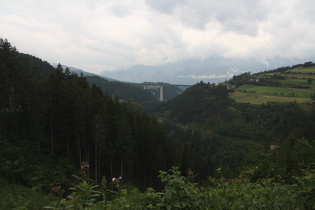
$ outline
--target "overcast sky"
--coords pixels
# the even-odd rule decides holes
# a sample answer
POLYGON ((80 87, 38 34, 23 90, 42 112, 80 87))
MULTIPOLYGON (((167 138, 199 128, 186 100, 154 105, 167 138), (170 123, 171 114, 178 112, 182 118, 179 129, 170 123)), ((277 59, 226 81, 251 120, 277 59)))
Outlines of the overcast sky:
POLYGON ((217 55, 229 58, 254 58, 262 61, 277 56, 292 58, 307 59, 315 56, 315 0, 309 0, 147 0, 1 0, 0 13, 0 37, 8 39, 19 51, 37 56, 49 62, 60 63, 96 73, 106 69, 111 70, 116 68, 127 67, 137 64, 154 65, 174 62, 192 58, 205 58, 212 55, 217 55))

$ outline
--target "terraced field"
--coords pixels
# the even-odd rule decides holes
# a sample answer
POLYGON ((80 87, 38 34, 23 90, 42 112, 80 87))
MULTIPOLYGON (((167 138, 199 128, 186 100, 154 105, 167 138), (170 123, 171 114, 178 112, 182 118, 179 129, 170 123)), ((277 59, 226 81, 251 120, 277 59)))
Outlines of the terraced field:
POLYGON ((283 73, 278 72, 263 73, 258 76, 258 78, 269 78, 275 74, 280 75, 286 77, 286 81, 288 79, 300 79, 304 80, 310 78, 311 78, 315 80, 315 66, 311 66, 313 67, 300 67, 288 70, 283 73))
MULTIPOLYGON (((289 71, 299 73, 306 74, 310 73, 314 73, 315 71, 315 66, 310 66, 312 67, 299 67, 291 70, 287 70, 289 71)), ((315 75, 314 76, 315 78, 315 75)))
POLYGON ((310 101, 309 98, 295 97, 290 97, 276 96, 260 94, 247 93, 239 92, 233 92, 235 93, 230 93, 229 96, 234 99, 235 99, 236 102, 241 103, 261 104, 266 103, 270 101, 275 102, 291 102, 302 103, 310 101))
POLYGON ((261 79, 270 79, 274 74, 286 77, 284 79, 272 80, 277 81, 279 85, 275 86, 261 86, 257 84, 246 84, 234 89, 234 93, 230 93, 230 97, 235 99, 238 103, 247 103, 258 104, 267 103, 268 101, 279 102, 289 102, 296 101, 297 103, 301 103, 308 102, 315 92, 315 67, 314 66, 310 67, 300 67, 289 70, 283 73, 277 72, 268 72, 262 73, 255 77, 261 79), (308 82, 311 77, 312 81, 308 82))
POLYGON ((236 89, 237 92, 239 92, 255 94, 274 96, 288 97, 292 97, 296 98, 297 97, 306 98, 310 98, 313 93, 314 93, 314 89, 312 88, 293 88, 285 87, 279 86, 281 87, 265 86, 260 86, 247 84, 247 85, 240 86, 242 87, 236 89))

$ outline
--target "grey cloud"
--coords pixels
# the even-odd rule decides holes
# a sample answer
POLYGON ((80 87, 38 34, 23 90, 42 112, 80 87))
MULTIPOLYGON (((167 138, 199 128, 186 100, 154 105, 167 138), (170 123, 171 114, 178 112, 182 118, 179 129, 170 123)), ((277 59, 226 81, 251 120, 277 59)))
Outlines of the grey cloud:
POLYGON ((241 0, 243 1, 234 1, 228 2, 220 6, 220 10, 216 12, 215 19, 220 22, 222 26, 224 31, 228 31, 233 32, 240 34, 244 34, 254 36, 257 34, 259 23, 263 22, 266 18, 268 14, 268 8, 264 5, 262 1, 247 1, 241 0))
MULTIPOLYGON (((192 58, 206 58, 212 55, 220 55, 241 58, 252 57, 261 60, 275 56, 298 57, 304 57, 315 53, 315 5, 313 0, 290 0, 284 1, 262 0, 157 0, 92 0, 67 0, 58 2, 51 0, 40 1, 32 0, 2 0, 0 12, 0 26, 2 35, 23 51, 30 54, 37 51, 36 55, 53 62, 61 62, 65 64, 82 68, 85 63, 93 64, 94 71, 105 69, 110 69, 137 64, 155 65, 161 63, 171 63, 192 58)), ((212 75, 212 72, 196 73, 194 75, 212 75)), ((194 73, 189 72, 181 75, 189 75, 194 73)))
POLYGON ((177 15, 180 20, 187 26, 200 30, 205 30, 208 23, 212 21, 216 21, 220 23, 224 31, 228 31, 238 33, 240 34, 255 35, 258 29, 259 22, 263 21, 268 13, 268 9, 263 1, 241 0, 226 0, 222 1, 212 0, 205 0, 197 1, 193 0, 179 1, 171 1, 165 0, 159 1, 151 0, 147 0, 146 3, 156 10, 169 15, 177 15))
POLYGON ((181 4, 185 3, 185 0, 146 0, 145 3, 154 9, 160 12, 164 13, 169 14, 174 10, 177 5, 177 4, 181 4))
POLYGON ((210 10, 207 9, 207 1, 203 1, 181 0, 172 0, 174 1, 166 0, 158 0, 160 1, 152 0, 146 0, 145 3, 155 10, 164 14, 172 15, 173 17, 177 17, 178 19, 182 21, 182 23, 190 27, 198 29, 204 29, 205 24, 208 22, 210 13, 206 13, 210 10))

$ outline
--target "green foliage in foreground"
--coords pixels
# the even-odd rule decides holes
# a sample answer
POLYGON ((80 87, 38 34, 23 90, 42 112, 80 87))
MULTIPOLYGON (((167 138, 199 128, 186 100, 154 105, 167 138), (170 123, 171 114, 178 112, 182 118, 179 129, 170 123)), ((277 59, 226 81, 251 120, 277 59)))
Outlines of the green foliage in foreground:
POLYGON ((51 196, 47 196, 32 189, 23 186, 10 183, 2 179, 0 179, 0 209, 29 209, 36 210, 43 209, 46 204, 47 206, 47 203, 52 202, 54 198, 51 196))
MULTIPOLYGON (((164 186, 162 190, 158 192, 151 188, 147 189, 143 194, 133 187, 125 188, 120 187, 120 180, 116 179, 111 183, 107 185, 103 181, 101 186, 94 185, 92 180, 84 178, 72 189, 73 192, 65 198, 62 198, 62 190, 58 187, 57 192, 60 200, 49 205, 44 208, 48 209, 311 209, 315 208, 315 170, 306 171, 304 176, 296 178, 296 183, 289 185, 285 185, 273 182, 273 179, 266 179, 253 183, 249 181, 248 177, 240 177, 236 179, 227 179, 223 177, 217 178, 210 178, 201 185, 193 182, 195 176, 190 170, 186 177, 182 176, 176 166, 166 172, 161 171, 159 177, 164 186)), ((216 171, 220 174, 220 168, 216 171)))

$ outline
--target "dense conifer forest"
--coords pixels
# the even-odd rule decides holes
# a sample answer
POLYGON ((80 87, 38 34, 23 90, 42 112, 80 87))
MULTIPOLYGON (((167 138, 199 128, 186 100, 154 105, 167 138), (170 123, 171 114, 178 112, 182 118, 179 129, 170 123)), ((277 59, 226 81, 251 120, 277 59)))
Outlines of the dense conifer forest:
POLYGON ((172 151, 172 147, 155 118, 144 113, 140 107, 130 102, 123 102, 116 98, 111 98, 103 94, 100 88, 94 85, 89 86, 86 78, 72 73, 67 68, 64 72, 60 65, 55 69, 47 63, 37 58, 19 53, 7 40, 1 39, 1 113, 0 121, 1 159, 1 177, 9 181, 30 187, 34 187, 47 192, 55 185, 69 185, 68 180, 74 171, 73 169, 83 161, 88 161, 90 165, 89 175, 99 181, 104 174, 109 178, 115 176, 124 176, 124 182, 138 183, 140 187, 156 186, 158 170, 170 168, 174 163, 169 157, 172 151))
MULTIPOLYGON (((143 111, 141 106, 134 101, 123 101, 116 97, 111 97, 85 77, 74 74, 60 65, 56 68, 36 57, 21 53, 5 39, 0 39, 0 193, 0 209, 114 209, 315 209, 315 113, 313 103, 306 107, 295 102, 283 103, 268 102, 261 105, 238 103, 229 96, 232 90, 226 85, 208 84, 201 82, 191 87, 175 98, 157 108, 155 117, 143 111)), ((239 76, 229 80, 231 85, 237 84, 239 76)))

